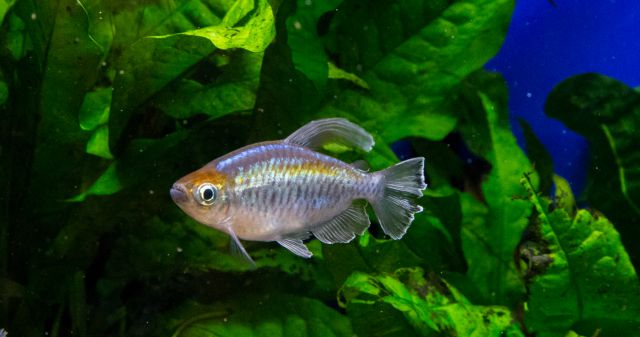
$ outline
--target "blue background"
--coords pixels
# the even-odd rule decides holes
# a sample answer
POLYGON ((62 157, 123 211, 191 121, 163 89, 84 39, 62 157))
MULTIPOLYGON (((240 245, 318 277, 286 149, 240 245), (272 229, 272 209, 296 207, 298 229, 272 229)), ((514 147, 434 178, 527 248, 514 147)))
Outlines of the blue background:
POLYGON ((546 0, 518 0, 505 42, 499 54, 487 64, 486 69, 501 72, 508 83, 512 126, 521 146, 524 144, 520 127, 517 123, 517 118, 523 118, 527 121, 550 152, 554 162, 555 171, 569 180, 575 193, 580 193, 585 184, 588 161, 588 147, 585 140, 564 127, 561 123, 544 115, 543 107, 547 96, 554 86, 570 76, 588 72, 597 72, 614 78, 634 87, 640 85, 640 0, 555 0, 555 7, 546 0))

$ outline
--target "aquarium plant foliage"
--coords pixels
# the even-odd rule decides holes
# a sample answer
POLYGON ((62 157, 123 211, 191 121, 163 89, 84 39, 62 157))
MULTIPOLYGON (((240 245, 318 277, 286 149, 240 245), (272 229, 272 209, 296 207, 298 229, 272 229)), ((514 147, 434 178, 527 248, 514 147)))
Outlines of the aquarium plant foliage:
POLYGON ((544 111, 590 141, 587 190, 575 196, 568 181, 554 174, 551 158, 526 122, 521 123, 527 143, 522 150, 511 130, 504 79, 482 67, 501 47, 514 5, 512 0, 409 1, 271 0, 0 0, 0 331, 3 336, 555 336, 640 336, 640 285, 638 281, 640 218, 640 92, 611 78, 589 73, 564 80, 549 96, 544 111), (389 240, 376 225, 349 244, 322 245, 316 240, 307 242, 315 257, 305 260, 272 243, 246 243, 256 268, 230 253, 227 235, 196 223, 173 205, 168 193, 172 181, 223 154, 256 141, 282 139, 309 120, 343 116, 373 133, 377 144, 366 154, 335 145, 324 150, 344 161, 366 160, 373 171, 398 163, 398 144, 404 146, 403 154, 425 157, 428 188, 419 202, 424 208, 401 241, 389 240))

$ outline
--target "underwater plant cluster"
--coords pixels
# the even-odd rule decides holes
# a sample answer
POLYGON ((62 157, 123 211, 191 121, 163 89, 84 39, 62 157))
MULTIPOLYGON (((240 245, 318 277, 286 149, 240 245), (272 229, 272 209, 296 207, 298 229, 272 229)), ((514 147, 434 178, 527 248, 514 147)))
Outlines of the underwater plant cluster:
POLYGON ((586 190, 576 196, 565 178, 555 174, 551 156, 526 122, 510 125, 507 88, 500 74, 483 69, 502 45, 513 12, 514 0, 404 1, 316 0, 0 0, 0 336, 525 336, 640 336, 640 283, 635 269, 640 265, 640 135, 640 92, 614 79, 590 72, 561 81, 547 98, 544 112, 589 141, 586 190), (373 134, 376 146, 368 153, 331 143, 322 150, 348 163, 364 159, 375 172, 408 157, 425 157, 427 188, 419 202, 423 209, 401 240, 390 240, 379 227, 371 211, 372 227, 349 244, 323 244, 314 239, 306 243, 314 257, 302 259, 274 243, 247 242, 245 247, 257 264, 255 268, 230 252, 228 235, 197 223, 173 204, 168 191, 175 180, 215 158, 247 144, 283 138, 310 121, 332 117, 347 118, 373 134), (511 127, 523 129, 526 147, 519 147, 511 127))

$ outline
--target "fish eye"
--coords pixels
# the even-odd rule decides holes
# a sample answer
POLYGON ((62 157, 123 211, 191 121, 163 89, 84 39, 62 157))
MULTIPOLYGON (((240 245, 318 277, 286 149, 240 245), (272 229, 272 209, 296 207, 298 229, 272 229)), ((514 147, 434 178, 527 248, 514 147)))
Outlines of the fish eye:
POLYGON ((217 197, 217 188, 212 184, 208 183, 204 183, 199 186, 196 190, 195 197, 198 202, 203 205, 207 206, 213 204, 217 197))

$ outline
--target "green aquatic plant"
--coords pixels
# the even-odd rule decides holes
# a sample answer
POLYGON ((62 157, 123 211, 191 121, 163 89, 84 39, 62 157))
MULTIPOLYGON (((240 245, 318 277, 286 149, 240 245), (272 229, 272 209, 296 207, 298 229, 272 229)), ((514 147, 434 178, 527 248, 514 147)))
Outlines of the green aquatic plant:
POLYGON ((12 336, 602 336, 634 335, 640 332, 640 287, 635 269, 640 263, 637 239, 639 212, 637 131, 640 97, 637 91, 609 78, 593 74, 577 76, 560 83, 547 99, 546 112, 589 140, 591 156, 587 192, 575 197, 567 181, 554 175, 552 159, 529 126, 523 121, 526 153, 518 146, 509 121, 506 86, 500 75, 481 69, 501 46, 513 8, 512 0, 412 1, 150 0, 144 1, 0 0, 0 328, 12 336), (402 240, 389 240, 376 225, 349 244, 324 245, 315 239, 307 243, 315 257, 306 261, 271 243, 247 243, 256 268, 230 253, 228 236, 188 219, 172 202, 167 191, 176 179, 223 154, 255 141, 283 138, 303 124, 324 117, 344 117, 364 127, 377 138, 373 152, 363 155, 335 145, 325 150, 345 161, 366 160, 374 171, 399 161, 391 147, 399 141, 417 156, 425 156, 429 186, 419 203, 424 207, 402 240))

